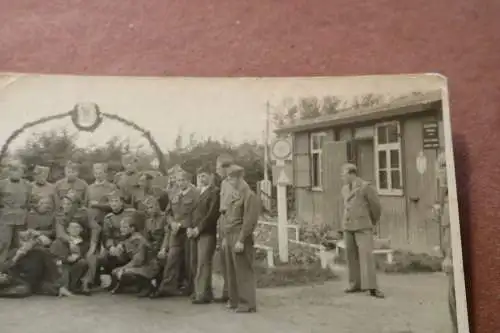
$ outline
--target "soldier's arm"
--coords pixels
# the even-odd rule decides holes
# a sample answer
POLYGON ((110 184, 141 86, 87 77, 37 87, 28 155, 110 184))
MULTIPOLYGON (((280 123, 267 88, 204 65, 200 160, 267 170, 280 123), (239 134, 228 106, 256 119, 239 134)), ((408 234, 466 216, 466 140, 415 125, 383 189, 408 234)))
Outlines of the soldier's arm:
POLYGON ((66 231, 66 227, 64 221, 64 217, 62 216, 60 217, 56 217, 56 237, 66 242, 67 242, 71 239, 70 238, 66 231))
POLYGON ((207 214, 198 222, 197 227, 199 232, 202 232, 210 226, 210 224, 217 224, 217 221, 220 214, 219 210, 220 208, 220 197, 217 192, 218 191, 214 191, 214 192, 210 194, 209 201, 209 208, 207 214))
POLYGON ((170 237, 171 230, 166 216, 163 219, 164 235, 162 243, 160 250, 164 250, 166 251, 168 249, 170 237))
POLYGON ((260 214, 260 201, 254 193, 250 192, 246 194, 244 202, 244 208, 242 229, 238 239, 240 242, 244 242, 245 239, 252 235, 257 225, 260 214))
POLYGON ((145 261, 146 257, 146 254, 148 250, 148 245, 146 241, 144 240, 136 240, 137 244, 133 244, 137 246, 136 247, 133 252, 132 255, 131 260, 124 266, 127 267, 139 267, 143 265, 145 261))
POLYGON ((382 211, 379 197, 375 189, 370 185, 366 185, 364 188, 364 193, 369 207, 370 215, 374 224, 378 223, 380 219, 382 211))
POLYGON ((88 207, 89 201, 89 186, 86 182, 82 180, 83 184, 83 189, 82 206, 84 207, 88 207))
POLYGON ((111 218, 109 213, 103 220, 102 235, 103 246, 107 249, 109 249, 112 245, 113 247, 113 242, 110 238, 111 226, 111 218))

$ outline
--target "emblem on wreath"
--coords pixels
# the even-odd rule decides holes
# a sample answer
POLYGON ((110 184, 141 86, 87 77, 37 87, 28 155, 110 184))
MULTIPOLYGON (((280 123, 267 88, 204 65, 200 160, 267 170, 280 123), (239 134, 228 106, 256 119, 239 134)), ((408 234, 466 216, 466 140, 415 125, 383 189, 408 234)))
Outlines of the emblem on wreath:
POLYGON ((73 123, 78 130, 82 131, 93 132, 99 127, 103 119, 99 107, 96 103, 77 103, 71 112, 71 118, 73 123))

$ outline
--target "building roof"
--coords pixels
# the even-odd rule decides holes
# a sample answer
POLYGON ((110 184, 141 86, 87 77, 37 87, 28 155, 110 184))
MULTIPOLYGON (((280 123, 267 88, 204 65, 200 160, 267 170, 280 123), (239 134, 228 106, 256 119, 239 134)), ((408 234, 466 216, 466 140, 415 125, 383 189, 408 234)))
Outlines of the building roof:
POLYGON ((442 99, 442 95, 440 89, 419 94, 414 94, 396 99, 386 104, 373 107, 369 107, 356 109, 349 109, 341 110, 335 114, 322 116, 310 119, 297 120, 292 123, 281 126, 276 129, 274 133, 281 134, 314 130, 322 128, 367 121, 376 120, 383 118, 387 118, 401 115, 426 111, 434 107, 439 107, 442 99))

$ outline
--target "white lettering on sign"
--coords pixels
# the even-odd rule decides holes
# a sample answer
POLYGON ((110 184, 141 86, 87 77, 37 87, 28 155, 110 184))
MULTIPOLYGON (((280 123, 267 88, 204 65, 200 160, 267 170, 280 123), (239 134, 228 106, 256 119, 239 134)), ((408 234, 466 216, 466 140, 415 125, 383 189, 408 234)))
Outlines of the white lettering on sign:
POLYGON ((422 150, 421 152, 420 150, 418 157, 417 155, 416 163, 417 171, 422 175, 426 172, 427 168, 427 158, 422 150))

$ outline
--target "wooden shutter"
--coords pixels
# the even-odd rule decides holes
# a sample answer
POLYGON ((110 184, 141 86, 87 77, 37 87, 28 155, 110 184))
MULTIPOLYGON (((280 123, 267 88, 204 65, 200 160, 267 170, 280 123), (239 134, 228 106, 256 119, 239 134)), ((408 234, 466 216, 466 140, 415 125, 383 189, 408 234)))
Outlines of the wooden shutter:
POLYGON ((294 186, 297 188, 311 188, 311 165, 310 148, 309 133, 296 133, 293 138, 293 158, 294 180, 294 186))

